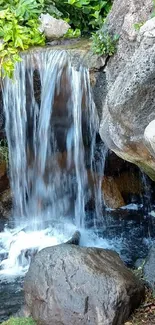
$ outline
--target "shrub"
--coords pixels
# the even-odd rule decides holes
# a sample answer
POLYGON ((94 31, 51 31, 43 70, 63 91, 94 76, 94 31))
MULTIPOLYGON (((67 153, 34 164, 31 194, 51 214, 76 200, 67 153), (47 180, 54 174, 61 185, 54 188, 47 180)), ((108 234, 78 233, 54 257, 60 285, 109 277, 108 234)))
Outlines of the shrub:
POLYGON ((10 0, 6 2, 2 0, 0 3, 0 38, 3 40, 0 44, 0 57, 1 65, 3 69, 4 77, 7 75, 10 77, 12 77, 14 69, 14 64, 18 61, 22 61, 19 55, 19 51, 27 49, 31 46, 38 45, 45 45, 45 39, 38 29, 39 25, 38 17, 41 13, 43 9, 43 0, 10 0))
POLYGON ((53 1, 49 0, 45 0, 45 9, 51 14, 62 18, 68 21, 73 29, 79 29, 82 33, 83 34, 88 33, 97 29, 102 25, 111 7, 111 0, 57 0, 53 1))
MULTIPOLYGON (((67 37, 76 37, 80 35, 90 34, 100 28, 103 24, 108 13, 111 7, 111 0, 37 0, 0 0, 0 61, 2 69, 3 77, 7 76, 12 77, 13 75, 15 63, 21 60, 19 53, 22 50, 26 50, 32 46, 45 44, 45 37, 39 30, 39 17, 42 12, 46 13, 47 12, 57 18, 61 18, 68 22, 71 25, 72 29, 68 31, 67 37)), ((107 38, 107 49, 109 40, 107 38)))
POLYGON ((117 43, 119 39, 119 35, 115 35, 113 36, 108 33, 108 31, 102 31, 102 30, 95 33, 93 33, 92 38, 93 42, 92 47, 93 52, 99 55, 107 55, 111 56, 116 52, 117 48, 117 43))

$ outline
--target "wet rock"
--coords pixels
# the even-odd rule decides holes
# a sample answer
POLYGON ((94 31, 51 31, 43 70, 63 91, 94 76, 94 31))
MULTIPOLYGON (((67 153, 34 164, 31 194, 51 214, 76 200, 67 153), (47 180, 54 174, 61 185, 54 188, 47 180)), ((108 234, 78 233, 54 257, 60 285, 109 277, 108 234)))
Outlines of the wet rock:
MULTIPOLYGON (((112 209, 116 209, 125 205, 124 199, 123 198, 113 177, 105 176, 104 175, 102 179, 101 177, 101 183, 102 183, 101 187, 102 189, 103 199, 105 206, 112 209)), ((89 201, 89 204, 87 204, 87 209, 88 207, 88 206, 92 206, 92 210, 94 207, 94 200, 93 200, 95 195, 93 191, 94 191, 94 183, 96 189, 99 185, 99 180, 101 176, 99 174, 95 173, 92 173, 89 169, 87 172, 89 188, 91 188, 92 192, 92 196, 89 201)))
POLYGON ((5 190, 5 191, 1 193, 0 200, 0 218, 4 218, 8 219, 11 213, 12 207, 12 195, 10 189, 9 189, 5 190))
POLYGON ((145 264, 143 268, 143 275, 146 282, 147 280, 147 283, 151 286, 154 291, 155 287, 155 245, 153 245, 149 252, 148 256, 147 256, 145 264))
POLYGON ((143 266, 145 262, 145 259, 141 258, 140 258, 138 259, 137 259, 134 265, 135 269, 139 269, 140 267, 140 270, 143 266))
POLYGON ((7 173, 7 165, 6 161, 0 159, 0 195, 1 197, 1 193, 7 189, 8 189, 9 185, 9 181, 7 173))
POLYGON ((7 171, 6 162, 4 161, 0 161, 0 178, 4 176, 5 175, 7 171))
POLYGON ((25 297, 26 305, 29 309, 30 313, 37 322, 43 325, 68 325, 85 324, 96 325, 100 324, 109 325, 122 325, 125 320, 127 320, 130 314, 139 304, 144 295, 144 287, 135 277, 131 271, 126 268, 119 257, 115 252, 96 248, 86 248, 73 245, 62 244, 62 245, 46 248, 39 252, 35 257, 26 276, 25 285, 25 297))
POLYGON ((23 281, 20 277, 11 282, 12 281, 5 280, 1 275, 0 284, 0 297, 1 301, 0 306, 0 323, 4 322, 2 321, 7 321, 9 317, 17 312, 21 307, 24 303, 23 290, 22 291, 23 281))
POLYGON ((49 14, 41 14, 40 19, 41 24, 39 28, 42 33, 43 31, 47 39, 51 39, 50 40, 62 37, 65 35, 70 27, 70 26, 68 23, 61 19, 57 19, 53 17, 49 14))
POLYGON ((18 264, 24 266, 25 264, 25 266, 29 264, 30 262, 34 257, 37 253, 38 252, 38 248, 31 248, 27 249, 21 250, 21 252, 19 256, 18 257, 18 264))
POLYGON ((76 231, 73 235, 71 239, 66 242, 66 244, 79 245, 80 241, 81 235, 79 231, 76 231))
POLYGON ((140 173, 137 174, 136 175, 134 171, 127 170, 129 171, 127 171, 120 173, 120 175, 114 177, 114 180, 116 184, 118 189, 120 192, 124 200, 126 206, 129 202, 133 202, 134 197, 136 196, 137 198, 137 202, 141 203, 141 200, 142 194, 144 190, 144 186, 142 183, 142 179, 140 173))
POLYGON ((102 184, 102 188, 104 200, 105 205, 110 208, 112 209, 116 209, 125 205, 124 199, 123 198, 115 181, 112 177, 104 177, 102 184))
POLYGON ((30 312, 28 308, 26 307, 28 306, 23 305, 19 311, 16 311, 18 312, 14 314, 14 317, 18 318, 20 317, 24 318, 22 317, 27 317, 25 318, 30 317, 30 312))

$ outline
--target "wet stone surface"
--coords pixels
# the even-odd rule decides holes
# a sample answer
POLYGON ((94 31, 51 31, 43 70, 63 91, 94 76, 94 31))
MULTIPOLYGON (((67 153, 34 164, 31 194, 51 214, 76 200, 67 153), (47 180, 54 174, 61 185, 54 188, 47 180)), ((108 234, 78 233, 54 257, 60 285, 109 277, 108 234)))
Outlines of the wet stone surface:
MULTIPOLYGON (((119 252, 120 256, 128 267, 134 267, 135 262, 139 258, 145 258, 147 255, 150 247, 155 238, 155 218, 150 216, 142 211, 142 207, 138 210, 127 210, 119 209, 115 211, 107 210, 105 215, 104 224, 100 221, 96 222, 96 225, 93 224, 93 212, 92 215, 89 211, 89 217, 87 220, 88 236, 93 233, 98 236, 98 242, 93 242, 93 238, 88 245, 92 246, 93 244, 100 246, 104 240, 111 244, 113 249, 119 252)), ((8 277, 7 276, 7 280, 3 280, 0 275, 0 323, 9 318, 10 316, 18 311, 23 303, 23 292, 22 290, 24 278, 19 278, 15 280, 8 277)), ((1 221, 0 226, 0 231, 3 231, 5 223, 1 221)), ((4 259, 5 256, 1 253, 0 260, 4 259)), ((13 224, 10 222, 9 226, 12 228, 13 224)), ((83 245, 82 239, 80 244, 83 245)), ((86 238, 82 237, 86 242, 86 238)))
POLYGON ((0 279, 0 323, 6 320, 11 316, 17 312, 20 308, 24 301, 23 290, 22 292, 23 279, 21 278, 19 278, 15 280, 12 279, 12 280, 8 278, 7 280, 3 279, 0 279))

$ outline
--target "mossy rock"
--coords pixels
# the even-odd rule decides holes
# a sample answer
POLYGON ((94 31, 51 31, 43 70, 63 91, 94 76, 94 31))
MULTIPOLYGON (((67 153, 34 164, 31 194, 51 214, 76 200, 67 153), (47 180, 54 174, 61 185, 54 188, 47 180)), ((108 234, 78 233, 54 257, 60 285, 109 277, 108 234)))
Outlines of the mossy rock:
POLYGON ((36 325, 36 321, 35 323, 34 320, 31 318, 10 318, 10 319, 2 323, 2 325, 36 325))

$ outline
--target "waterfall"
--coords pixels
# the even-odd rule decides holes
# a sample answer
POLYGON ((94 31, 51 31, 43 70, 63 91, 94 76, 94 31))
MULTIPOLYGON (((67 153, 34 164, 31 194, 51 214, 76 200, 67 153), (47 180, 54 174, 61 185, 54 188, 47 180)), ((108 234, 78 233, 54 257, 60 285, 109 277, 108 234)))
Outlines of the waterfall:
MULTIPOLYGON (((88 69, 80 65, 76 68, 72 63, 70 55, 65 51, 47 49, 41 52, 37 51, 31 52, 22 56, 22 62, 19 62, 16 66, 13 80, 6 78, 3 84, 3 100, 6 123, 6 130, 9 152, 9 163, 11 187, 14 200, 14 209, 13 213, 15 221, 17 225, 22 224, 26 220, 31 226, 32 230, 43 229, 44 225, 47 220, 59 220, 63 218, 72 218, 78 228, 85 226, 85 205, 89 197, 88 174, 86 168, 85 147, 84 142, 91 147, 89 157, 91 169, 92 168, 93 152, 94 142, 92 140, 95 136, 98 126, 98 121, 95 110, 95 106, 92 98, 90 84, 88 69), (61 164, 65 164, 62 168, 61 164)), ((98 211, 100 202, 96 203, 98 211)), ((96 195, 96 200, 99 196, 100 195, 96 195)), ((98 185, 95 190, 98 191, 98 185)))

